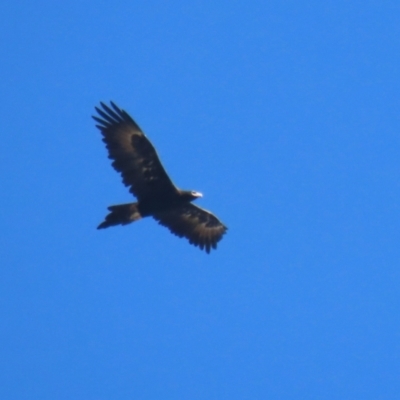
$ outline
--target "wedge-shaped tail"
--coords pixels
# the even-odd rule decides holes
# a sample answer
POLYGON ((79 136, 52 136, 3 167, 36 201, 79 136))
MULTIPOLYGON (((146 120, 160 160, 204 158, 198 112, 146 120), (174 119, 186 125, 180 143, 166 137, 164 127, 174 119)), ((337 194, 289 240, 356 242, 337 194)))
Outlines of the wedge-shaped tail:
POLYGON ((116 205, 108 207, 110 213, 106 216, 105 221, 100 224, 97 229, 103 229, 111 226, 120 225, 125 225, 140 219, 143 218, 138 210, 138 203, 130 203, 128 204, 116 205))

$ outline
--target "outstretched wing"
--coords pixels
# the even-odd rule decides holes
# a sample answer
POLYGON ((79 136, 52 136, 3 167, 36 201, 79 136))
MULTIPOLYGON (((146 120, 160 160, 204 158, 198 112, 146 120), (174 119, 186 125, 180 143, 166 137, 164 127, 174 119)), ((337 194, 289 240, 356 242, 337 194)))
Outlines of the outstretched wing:
POLYGON ((168 228, 174 234, 180 237, 184 237, 188 239, 190 243, 203 249, 209 254, 211 248, 216 249, 217 244, 228 229, 213 214, 203 209, 198 207, 191 203, 188 203, 173 209, 154 214, 153 217, 162 225, 168 228))
POLYGON ((130 187, 129 191, 138 198, 139 201, 150 197, 176 193, 177 190, 164 169, 153 146, 129 114, 111 102, 111 108, 101 102, 101 108, 94 107, 100 116, 93 116, 103 136, 103 140, 108 150, 109 158, 113 160, 112 164, 115 169, 121 174, 123 182, 126 186, 130 187))

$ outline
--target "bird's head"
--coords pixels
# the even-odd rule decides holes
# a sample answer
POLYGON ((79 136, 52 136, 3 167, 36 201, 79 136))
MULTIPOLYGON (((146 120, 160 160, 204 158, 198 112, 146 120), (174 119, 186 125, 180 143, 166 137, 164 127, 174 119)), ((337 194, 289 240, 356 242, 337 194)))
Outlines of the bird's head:
POLYGON ((191 191, 191 196, 192 194, 193 198, 199 198, 203 197, 203 194, 199 192, 195 191, 191 191))
POLYGON ((204 197, 203 196, 200 192, 194 191, 182 191, 181 194, 187 201, 192 201, 198 198, 204 197))

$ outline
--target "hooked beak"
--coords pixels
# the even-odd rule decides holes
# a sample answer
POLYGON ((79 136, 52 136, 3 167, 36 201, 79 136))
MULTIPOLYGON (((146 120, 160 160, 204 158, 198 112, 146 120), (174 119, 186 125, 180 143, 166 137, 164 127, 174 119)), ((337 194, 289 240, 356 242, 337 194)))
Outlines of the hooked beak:
POLYGON ((192 192, 193 196, 197 198, 199 198, 203 197, 203 194, 199 192, 194 192, 196 191, 192 192))

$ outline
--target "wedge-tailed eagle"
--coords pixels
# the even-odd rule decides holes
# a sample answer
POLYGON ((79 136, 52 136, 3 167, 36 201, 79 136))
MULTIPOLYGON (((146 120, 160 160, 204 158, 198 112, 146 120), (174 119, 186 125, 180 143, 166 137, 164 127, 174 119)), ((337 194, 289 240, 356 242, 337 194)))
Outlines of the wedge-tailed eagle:
POLYGON ((203 195, 195 191, 184 191, 177 188, 173 183, 164 169, 152 144, 129 114, 110 101, 111 107, 101 102, 101 107, 95 107, 99 116, 93 116, 101 133, 114 169, 120 173, 124 184, 137 199, 135 203, 116 205, 108 207, 109 213, 97 229, 101 229, 116 225, 125 225, 151 215, 160 225, 166 226, 174 235, 187 238, 191 244, 199 247, 209 253, 212 248, 216 249, 217 243, 221 240, 227 229, 215 215, 193 204, 192 201, 203 195))

